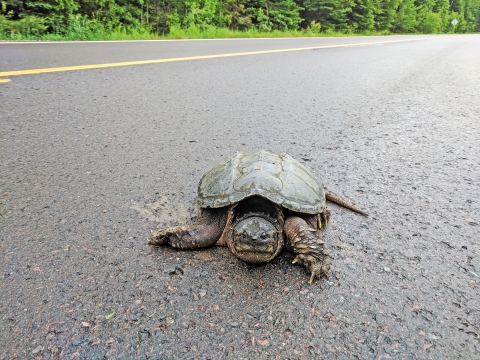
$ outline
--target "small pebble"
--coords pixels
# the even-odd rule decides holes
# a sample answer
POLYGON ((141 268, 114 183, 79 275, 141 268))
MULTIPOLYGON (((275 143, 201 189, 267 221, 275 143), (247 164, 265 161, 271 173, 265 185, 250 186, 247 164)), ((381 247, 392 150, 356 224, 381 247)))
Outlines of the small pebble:
POLYGON ((38 354, 40 352, 44 349, 43 346, 40 345, 38 346, 33 350, 32 350, 31 354, 34 355, 38 354))
POLYGON ((262 346, 268 346, 270 345, 268 340, 266 339, 262 340, 257 340, 257 344, 258 344, 262 346))
POLYGON ((391 273, 391 269, 387 267, 384 267, 384 271, 389 273, 390 271, 391 273))

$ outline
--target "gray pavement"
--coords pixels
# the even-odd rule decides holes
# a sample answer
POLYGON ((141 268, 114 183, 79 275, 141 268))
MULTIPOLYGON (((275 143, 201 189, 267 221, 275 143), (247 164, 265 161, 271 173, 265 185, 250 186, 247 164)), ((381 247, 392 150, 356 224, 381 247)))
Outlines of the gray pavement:
POLYGON ((414 40, 426 38, 440 38, 446 35, 424 35, 422 36, 391 36, 316 38, 261 39, 180 40, 176 41, 167 40, 149 41, 116 41, 84 42, 35 42, 31 43, 19 42, 0 42, 0 50, 2 54, 0 61, 0 71, 63 66, 69 66, 91 64, 171 58, 193 56, 270 50, 290 48, 367 43, 372 42, 414 40))
MULTIPOLYGON (((389 359, 480 359, 480 199, 480 35, 438 37, 428 40, 112 68, 10 77, 12 82, 0 84, 0 265, 3 277, 0 294, 0 359, 221 359, 389 359), (305 269, 291 264, 292 254, 286 253, 267 265, 253 266, 241 262, 222 247, 195 252, 151 248, 146 240, 154 228, 195 219, 194 198, 200 176, 220 159, 235 151, 263 150, 289 153, 310 168, 325 185, 371 213, 367 219, 331 204, 332 222, 324 237, 333 262, 329 277, 309 286, 305 269)), ((297 47, 375 41, 379 38, 314 39, 45 44, 0 44, 0 71, 297 47)))

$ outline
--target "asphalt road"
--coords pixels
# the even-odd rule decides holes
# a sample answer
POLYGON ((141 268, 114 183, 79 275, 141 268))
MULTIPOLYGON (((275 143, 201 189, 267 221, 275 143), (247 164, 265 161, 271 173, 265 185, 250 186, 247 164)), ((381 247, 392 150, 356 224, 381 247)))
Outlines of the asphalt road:
POLYGON ((95 43, 0 43, 0 72, 30 69, 177 57, 377 42, 369 45, 341 47, 8 77, 12 81, 0 84, 0 244, 2 277, 0 299, 0 359, 222 359, 316 359, 480 359, 480 65, 480 35, 403 37, 95 43), (286 253, 267 265, 250 266, 237 259, 223 247, 194 252, 150 247, 146 241, 152 229, 193 219, 196 188, 201 175, 222 158, 235 151, 254 151, 259 149, 288 153, 310 167, 326 186, 371 212, 368 219, 331 204, 332 222, 324 236, 333 260, 329 277, 309 286, 305 269, 291 264, 292 254, 286 253))

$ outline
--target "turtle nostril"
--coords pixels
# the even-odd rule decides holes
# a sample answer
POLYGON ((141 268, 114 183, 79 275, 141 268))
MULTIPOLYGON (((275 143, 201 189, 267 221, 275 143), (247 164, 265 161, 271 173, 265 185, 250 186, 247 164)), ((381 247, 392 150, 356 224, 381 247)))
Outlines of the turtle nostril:
POLYGON ((257 240, 257 236, 252 236, 251 239, 255 241, 257 240))

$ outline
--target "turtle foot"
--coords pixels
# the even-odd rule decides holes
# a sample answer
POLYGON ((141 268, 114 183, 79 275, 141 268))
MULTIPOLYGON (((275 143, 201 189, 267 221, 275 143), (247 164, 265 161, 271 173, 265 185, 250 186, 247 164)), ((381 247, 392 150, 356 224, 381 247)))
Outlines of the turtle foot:
POLYGON ((196 249, 210 246, 214 244, 222 234, 223 227, 218 226, 216 222, 209 224, 200 224, 177 226, 164 229, 160 229, 153 233, 149 240, 150 244, 155 246, 168 245, 178 249, 196 249))
POLYGON ((156 246, 160 246, 168 243, 170 238, 182 232, 182 229, 184 232, 184 226, 174 226, 176 227, 171 227, 163 229, 160 229, 153 233, 149 240, 148 239, 149 244, 156 246))
POLYGON ((319 255, 315 254, 315 256, 310 254, 298 254, 295 258, 292 263, 301 265, 305 266, 306 270, 311 274, 309 282, 311 285, 316 278, 320 278, 327 275, 329 271, 330 265, 327 254, 323 254, 319 255))

